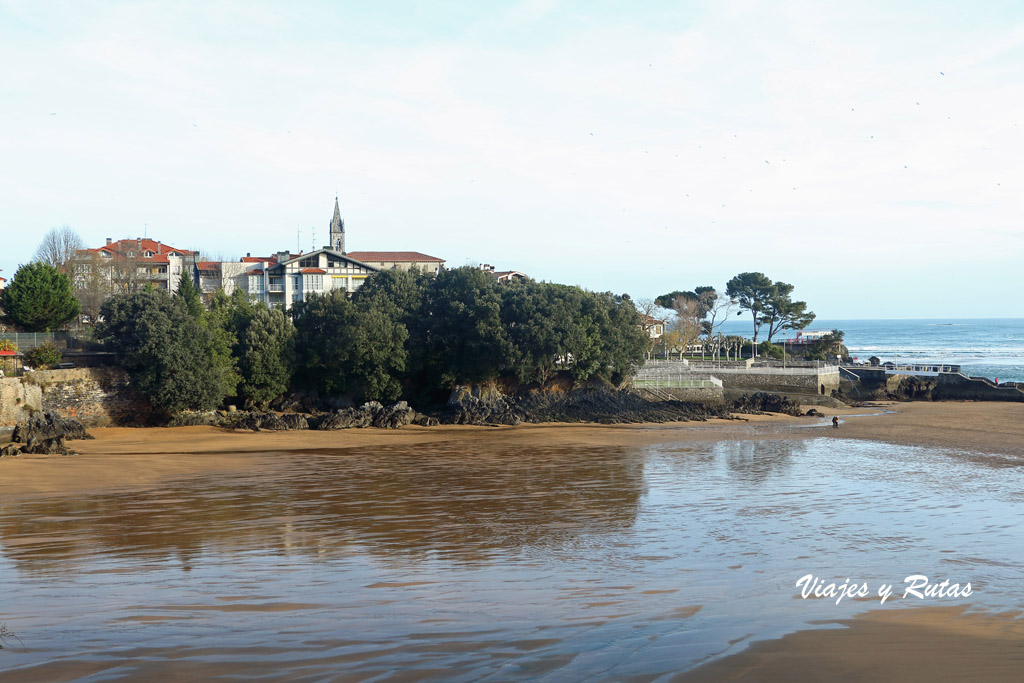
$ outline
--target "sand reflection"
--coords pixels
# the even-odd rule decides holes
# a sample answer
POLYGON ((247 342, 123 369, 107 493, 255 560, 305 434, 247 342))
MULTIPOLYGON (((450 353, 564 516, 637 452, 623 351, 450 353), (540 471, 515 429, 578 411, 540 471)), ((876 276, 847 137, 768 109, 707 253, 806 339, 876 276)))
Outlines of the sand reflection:
POLYGON ((528 546, 562 545, 571 536, 599 534, 628 528, 633 523, 643 486, 643 464, 636 454, 621 448, 599 449, 533 448, 524 453, 504 448, 473 453, 433 444, 429 453, 416 453, 407 448, 376 448, 372 453, 344 450, 281 454, 291 462, 282 474, 251 479, 241 476, 220 476, 184 481, 149 490, 71 498, 55 497, 0 505, 0 540, 5 555, 25 570, 65 567, 77 558, 98 553, 131 556, 136 561, 174 557, 189 569, 201 561, 202 553, 255 550, 329 557, 353 547, 385 559, 427 555, 463 562, 481 561, 528 546))

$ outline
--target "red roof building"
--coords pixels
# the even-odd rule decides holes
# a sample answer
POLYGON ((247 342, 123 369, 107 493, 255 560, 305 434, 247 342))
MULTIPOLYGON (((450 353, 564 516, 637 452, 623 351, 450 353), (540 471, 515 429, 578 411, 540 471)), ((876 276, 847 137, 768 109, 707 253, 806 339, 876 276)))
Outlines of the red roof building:
POLYGON ((436 275, 444 267, 445 261, 439 258, 413 251, 355 251, 344 254, 349 258, 382 270, 392 269, 407 270, 416 267, 425 272, 436 275))

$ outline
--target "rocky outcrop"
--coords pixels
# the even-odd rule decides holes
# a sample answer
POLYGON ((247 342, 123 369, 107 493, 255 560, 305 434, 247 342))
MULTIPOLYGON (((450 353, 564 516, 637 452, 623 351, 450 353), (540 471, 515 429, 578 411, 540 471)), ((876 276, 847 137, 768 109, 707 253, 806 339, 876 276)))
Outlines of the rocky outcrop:
POLYGON ((587 387, 562 391, 532 391, 516 396, 507 396, 494 387, 475 387, 457 387, 452 393, 441 421, 448 424, 515 425, 524 422, 536 423, 553 422, 592 422, 606 424, 703 420, 713 417, 728 417, 722 408, 702 404, 680 401, 651 401, 635 393, 600 387, 587 387))
POLYGON ((764 392, 757 392, 751 395, 746 394, 734 401, 731 408, 733 412, 747 414, 780 413, 795 416, 803 416, 804 414, 798 402, 780 395, 764 392))
POLYGON ((64 437, 57 436, 53 438, 44 438, 30 437, 26 445, 21 449, 21 453, 26 454, 59 455, 69 455, 73 453, 66 448, 64 437))
POLYGON ((519 425, 523 420, 524 414, 515 406, 514 401, 500 391, 496 386, 458 386, 451 392, 442 421, 448 424, 503 425, 519 425))
POLYGON ((429 426, 437 423, 437 419, 422 415, 402 401, 386 407, 375 401, 370 401, 357 408, 349 407, 326 413, 310 414, 288 413, 282 415, 272 412, 259 412, 239 413, 233 425, 233 429, 260 431, 330 430, 372 427, 395 429, 414 423, 429 426))
POLYGON ((88 439, 94 438, 86 430, 83 424, 76 419, 63 418, 55 412, 51 411, 34 413, 26 422, 20 423, 16 426, 12 435, 12 441, 29 444, 34 439, 40 442, 57 439, 65 440, 88 439))

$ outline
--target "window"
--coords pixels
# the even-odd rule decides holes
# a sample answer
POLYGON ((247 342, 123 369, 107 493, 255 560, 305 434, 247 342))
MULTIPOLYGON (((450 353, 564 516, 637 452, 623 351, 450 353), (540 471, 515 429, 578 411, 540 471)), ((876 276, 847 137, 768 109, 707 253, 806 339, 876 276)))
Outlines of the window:
POLYGON ((262 277, 258 276, 250 276, 249 281, 249 288, 250 292, 255 292, 262 293, 264 290, 264 282, 262 277))
POLYGON ((314 268, 319 267, 319 255, 314 255, 300 260, 299 264, 300 268, 314 268))
POLYGON ((305 286, 304 289, 308 291, 321 291, 323 288, 323 276, 319 274, 307 274, 303 276, 305 286))

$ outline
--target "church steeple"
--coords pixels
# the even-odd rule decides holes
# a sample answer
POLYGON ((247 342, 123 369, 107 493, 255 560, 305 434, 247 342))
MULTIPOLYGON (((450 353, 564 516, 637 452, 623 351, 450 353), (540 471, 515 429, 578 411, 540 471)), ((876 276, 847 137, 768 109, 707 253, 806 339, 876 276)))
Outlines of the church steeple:
POLYGON ((341 217, 337 195, 336 197, 333 217, 330 226, 330 243, 331 249, 341 253, 345 253, 345 241, 344 222, 341 217))

